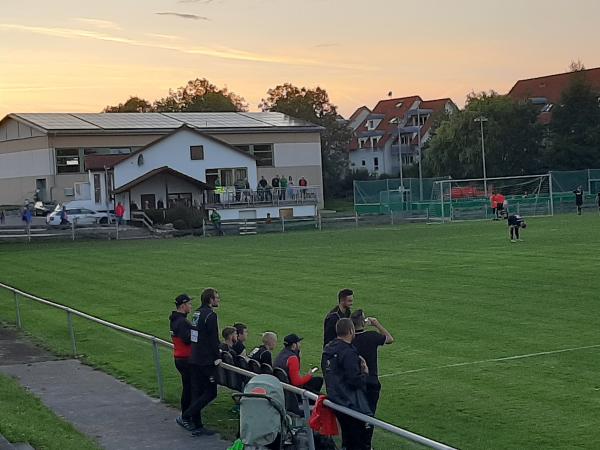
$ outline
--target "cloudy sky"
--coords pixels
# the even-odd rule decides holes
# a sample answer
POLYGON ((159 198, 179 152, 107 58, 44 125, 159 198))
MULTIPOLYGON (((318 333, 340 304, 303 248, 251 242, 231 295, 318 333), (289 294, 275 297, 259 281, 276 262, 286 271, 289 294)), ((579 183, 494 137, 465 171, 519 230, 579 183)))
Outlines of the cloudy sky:
POLYGON ((392 0, 93 0, 0 0, 0 117, 10 112, 95 112, 110 104, 116 104, 135 94, 153 101, 192 78, 203 77, 244 97, 253 111, 269 88, 284 82, 310 87, 324 87, 345 116, 361 105, 373 106, 391 90, 395 96, 420 95, 425 98, 450 97, 461 106, 468 92, 493 89, 504 94, 519 79, 566 71, 571 60, 580 60, 589 68, 600 66, 600 0, 440 0, 416 1, 392 0))

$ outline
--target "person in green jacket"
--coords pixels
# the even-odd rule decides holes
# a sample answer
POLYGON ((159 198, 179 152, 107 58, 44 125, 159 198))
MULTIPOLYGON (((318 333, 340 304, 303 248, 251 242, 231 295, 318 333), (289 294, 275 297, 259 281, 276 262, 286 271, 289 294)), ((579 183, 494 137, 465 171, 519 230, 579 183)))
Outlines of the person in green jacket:
POLYGON ((217 231, 218 236, 223 236, 224 234, 221 227, 221 217, 219 213, 215 210, 213 210, 210 216, 210 219, 213 225, 217 231))
POLYGON ((280 197, 279 195, 280 200, 286 200, 286 193, 288 185, 288 180, 283 174, 280 179, 280 197))

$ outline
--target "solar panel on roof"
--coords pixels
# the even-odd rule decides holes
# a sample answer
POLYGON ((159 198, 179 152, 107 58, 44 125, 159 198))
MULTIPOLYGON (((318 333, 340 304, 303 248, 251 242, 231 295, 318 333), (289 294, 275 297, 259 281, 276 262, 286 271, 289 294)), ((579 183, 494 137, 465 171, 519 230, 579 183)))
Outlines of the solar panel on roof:
POLYGON ((224 112, 208 112, 206 113, 164 113, 168 116, 186 123, 197 128, 245 128, 264 127, 265 124, 244 115, 238 113, 224 112))
POLYGON ((83 130, 98 129, 98 127, 82 120, 70 114, 58 113, 25 113, 16 115, 34 124, 45 129, 52 130, 57 130, 74 129, 83 130))
POLYGON ((178 121, 159 113, 82 113, 75 116, 92 123, 104 129, 149 129, 156 128, 171 129, 180 127, 182 123, 178 121))

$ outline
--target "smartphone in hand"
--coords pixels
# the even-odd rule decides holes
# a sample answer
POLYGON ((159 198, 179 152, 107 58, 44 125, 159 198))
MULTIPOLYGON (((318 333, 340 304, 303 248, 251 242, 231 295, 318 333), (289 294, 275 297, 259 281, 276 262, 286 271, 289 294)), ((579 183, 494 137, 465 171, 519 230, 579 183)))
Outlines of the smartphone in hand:
POLYGON ((310 369, 310 373, 314 374, 315 373, 319 370, 319 367, 314 367, 310 369))

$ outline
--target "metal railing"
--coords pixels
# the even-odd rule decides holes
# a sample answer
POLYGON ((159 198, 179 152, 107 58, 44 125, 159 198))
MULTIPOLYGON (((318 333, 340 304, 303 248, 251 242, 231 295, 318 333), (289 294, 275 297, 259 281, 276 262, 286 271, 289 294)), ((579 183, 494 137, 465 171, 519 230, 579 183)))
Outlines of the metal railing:
POLYGON ((273 188, 269 186, 265 188, 259 188, 255 190, 249 189, 241 189, 233 187, 223 187, 218 191, 211 191, 208 195, 207 207, 213 207, 217 206, 228 208, 251 206, 267 206, 316 204, 319 203, 321 188, 319 185, 304 186, 294 186, 296 185, 285 188, 273 188))
MULTIPOLYGON (((155 336, 128 328, 31 294, 0 282, 0 288, 4 289, 13 293, 14 298, 17 328, 22 329, 20 296, 65 312, 68 331, 71 344, 71 351, 74 357, 77 357, 77 345, 73 321, 73 316, 78 317, 120 332, 151 342, 153 351, 153 357, 160 401, 165 401, 164 388, 160 359, 159 346, 172 349, 173 344, 155 336)), ((363 414, 334 403, 329 400, 325 400, 324 404, 331 409, 347 415, 393 434, 435 450, 455 450, 455 448, 414 433, 383 421, 363 414)), ((282 382, 284 390, 288 391, 301 396, 304 416, 307 424, 310 416, 310 409, 309 400, 316 401, 319 396, 311 392, 282 382)), ((258 374, 222 362, 219 366, 226 370, 248 377, 256 376, 258 374)), ((314 442, 311 429, 307 426, 309 433, 309 450, 314 450, 314 442)))

